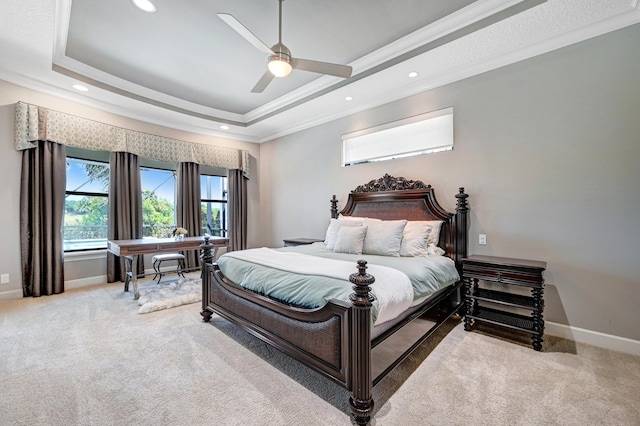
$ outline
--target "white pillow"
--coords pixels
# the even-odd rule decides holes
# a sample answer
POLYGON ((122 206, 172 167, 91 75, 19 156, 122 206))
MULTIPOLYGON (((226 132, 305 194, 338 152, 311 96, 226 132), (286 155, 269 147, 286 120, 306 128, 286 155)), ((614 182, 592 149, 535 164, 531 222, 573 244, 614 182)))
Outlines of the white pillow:
POLYGON ((407 223, 407 220, 393 220, 389 221, 377 220, 371 220, 368 218, 364 220, 364 224, 368 229, 364 240, 363 253, 367 254, 389 256, 399 256, 400 248, 404 229, 407 223))
POLYGON ((435 220, 433 221, 423 221, 423 222, 432 226, 432 230, 429 236, 429 243, 428 241, 429 246, 437 246, 439 242, 440 234, 441 229, 443 222, 442 220, 435 220))
POLYGON ((362 221, 366 218, 362 217, 350 216, 345 216, 339 213, 338 220, 355 220, 363 222, 362 221))
POLYGON ((425 257, 429 255, 428 248, 428 243, 429 237, 432 231, 432 226, 424 221, 409 221, 404 229, 399 255, 407 257, 412 256, 421 256, 425 257))
POLYGON ((325 238, 326 248, 329 250, 333 250, 339 229, 344 226, 350 227, 361 226, 362 224, 362 220, 345 220, 331 219, 330 224, 327 230, 325 238))
POLYGON ((429 246, 428 249, 428 256, 441 256, 445 254, 446 252, 438 246, 429 246))
POLYGON ((367 226, 358 226, 354 227, 346 226, 339 229, 335 244, 333 250, 336 253, 362 254, 364 240, 367 232, 367 226))

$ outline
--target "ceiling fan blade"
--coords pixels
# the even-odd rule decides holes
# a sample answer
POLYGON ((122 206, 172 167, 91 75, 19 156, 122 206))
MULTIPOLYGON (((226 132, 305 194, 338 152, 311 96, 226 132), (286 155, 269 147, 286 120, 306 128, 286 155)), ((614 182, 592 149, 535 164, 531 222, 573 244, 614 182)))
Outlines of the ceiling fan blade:
POLYGON ((261 51, 269 55, 274 55, 273 51, 263 42, 241 23, 237 19, 231 15, 226 13, 219 13, 216 15, 221 19, 240 35, 261 51))
POLYGON ((274 76, 268 69, 250 92, 255 93, 262 93, 269 83, 273 80, 274 76))
POLYGON ((296 69, 313 72, 324 74, 332 75, 344 78, 349 78, 352 73, 352 67, 348 66, 324 62, 314 61, 312 60, 293 58, 293 68, 296 69))

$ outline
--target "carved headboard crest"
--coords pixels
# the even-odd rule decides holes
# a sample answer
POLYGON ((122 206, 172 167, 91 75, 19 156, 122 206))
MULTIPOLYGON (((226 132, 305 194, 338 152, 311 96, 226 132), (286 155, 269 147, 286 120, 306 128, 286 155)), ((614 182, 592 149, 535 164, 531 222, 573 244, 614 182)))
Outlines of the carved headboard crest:
POLYGON ((394 177, 387 174, 380 178, 359 186, 355 188, 352 192, 355 193, 377 192, 403 190, 422 189, 430 189, 431 185, 425 184, 421 181, 408 180, 403 177, 394 177))

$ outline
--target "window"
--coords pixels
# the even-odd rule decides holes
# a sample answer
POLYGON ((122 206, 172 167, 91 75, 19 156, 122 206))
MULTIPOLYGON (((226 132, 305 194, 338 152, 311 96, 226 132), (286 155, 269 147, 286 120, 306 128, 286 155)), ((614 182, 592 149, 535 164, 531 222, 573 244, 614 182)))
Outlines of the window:
POLYGON ((176 187, 176 172, 171 170, 147 167, 141 167, 142 206, 143 214, 143 237, 148 237, 165 238, 170 236, 176 227, 175 209, 176 187))
POLYGON ((228 193, 226 177, 207 175, 201 175, 201 197, 202 219, 202 233, 218 237, 227 237, 227 195, 228 193))
POLYGON ((105 249, 107 245, 108 223, 108 203, 109 163, 73 158, 67 158, 67 177, 65 197, 65 212, 63 228, 64 244, 64 251, 78 251, 100 249, 105 249))
POLYGON ((449 150, 453 150, 453 108, 448 108, 432 112, 343 135, 343 166, 386 160, 449 150))
MULTIPOLYGON (((65 252, 101 249, 106 249, 108 236, 109 152, 93 151, 67 146, 67 180, 64 224, 63 228, 65 252)), ((143 237, 165 238, 170 236, 176 227, 176 164, 141 158, 140 176, 141 180, 143 220, 143 237)), ((224 169, 204 167, 206 175, 201 173, 201 182, 202 234, 207 233, 213 236, 227 236, 227 177, 216 175, 225 173, 224 169)))

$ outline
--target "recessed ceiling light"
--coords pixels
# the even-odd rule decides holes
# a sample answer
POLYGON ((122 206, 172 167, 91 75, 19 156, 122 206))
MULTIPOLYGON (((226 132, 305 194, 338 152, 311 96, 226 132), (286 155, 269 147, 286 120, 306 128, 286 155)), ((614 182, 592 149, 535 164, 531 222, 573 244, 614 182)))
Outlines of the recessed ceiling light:
POLYGON ((350 96, 346 96, 348 97, 345 97, 346 102, 347 101, 351 101, 353 98, 350 96))
POLYGON ((154 4, 149 0, 132 0, 132 3, 141 10, 148 13, 152 13, 156 11, 156 8, 154 4))
POLYGON ((415 72, 411 72, 407 75, 409 76, 407 77, 414 78, 418 76, 418 72, 413 71, 415 72))
POLYGON ((228 130, 229 128, 229 126, 225 125, 221 125, 220 128, 224 130, 228 130))
POLYGON ((74 84, 72 87, 77 90, 79 91, 83 91, 84 92, 88 91, 88 88, 85 86, 78 84, 74 84))

